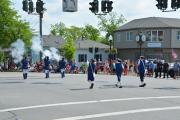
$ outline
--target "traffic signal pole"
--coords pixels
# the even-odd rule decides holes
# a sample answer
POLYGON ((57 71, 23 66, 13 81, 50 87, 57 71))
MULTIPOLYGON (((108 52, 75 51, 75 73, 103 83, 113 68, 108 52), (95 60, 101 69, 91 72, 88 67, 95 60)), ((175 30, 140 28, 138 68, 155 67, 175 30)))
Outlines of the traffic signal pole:
MULTIPOLYGON (((27 12, 29 14, 39 15, 39 32, 41 44, 43 47, 43 42, 42 27, 42 20, 44 11, 46 10, 43 6, 45 3, 41 0, 37 0, 36 5, 36 12, 37 14, 32 13, 34 12, 34 10, 33 1, 31 0, 24 0, 22 1, 23 7, 22 6, 23 10, 23 11, 27 12)), ((42 59, 42 51, 40 51, 40 62, 42 59)))
MULTIPOLYGON (((42 50, 43 48, 43 41, 42 28, 42 23, 43 13, 40 13, 39 16, 39 28, 40 32, 39 30, 41 44, 42 46, 42 50)), ((40 52, 40 61, 42 61, 42 54, 43 54, 41 50, 40 52)))

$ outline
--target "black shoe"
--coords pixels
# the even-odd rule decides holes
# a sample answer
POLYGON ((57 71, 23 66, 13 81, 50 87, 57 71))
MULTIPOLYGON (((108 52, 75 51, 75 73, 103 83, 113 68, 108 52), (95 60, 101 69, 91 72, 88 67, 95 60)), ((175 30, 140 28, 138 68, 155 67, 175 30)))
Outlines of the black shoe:
POLYGON ((146 85, 146 83, 139 85, 139 87, 145 87, 146 85))
POLYGON ((90 87, 89 88, 89 89, 93 89, 94 84, 92 83, 90 87))
POLYGON ((120 88, 122 88, 121 84, 119 87, 120 88))

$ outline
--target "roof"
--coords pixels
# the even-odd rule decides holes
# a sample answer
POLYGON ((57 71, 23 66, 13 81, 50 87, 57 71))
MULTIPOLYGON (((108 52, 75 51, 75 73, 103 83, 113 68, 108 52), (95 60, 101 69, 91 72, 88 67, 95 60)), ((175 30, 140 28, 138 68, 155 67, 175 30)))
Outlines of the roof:
POLYGON ((64 43, 65 45, 65 41, 62 37, 58 36, 48 35, 43 35, 43 46, 49 46, 57 48, 59 48, 63 46, 64 43))
MULTIPOLYGON (((46 46, 49 47, 53 47, 58 48, 62 47, 65 43, 65 41, 62 37, 58 36, 48 35, 43 35, 43 46, 46 47, 46 46)), ((95 41, 89 40, 79 40, 81 39, 75 41, 75 43, 76 48, 78 48, 87 49, 91 47, 104 48, 109 48, 109 46, 95 41)))
POLYGON ((91 47, 101 48, 99 49, 109 48, 109 46, 95 41, 89 40, 78 40, 74 42, 76 43, 75 44, 76 48, 80 48, 87 49, 91 47))
POLYGON ((175 18, 171 18, 155 17, 147 17, 149 18, 145 18, 137 19, 133 20, 121 26, 118 30, 122 30, 135 29, 150 28, 180 28, 180 19, 175 18))

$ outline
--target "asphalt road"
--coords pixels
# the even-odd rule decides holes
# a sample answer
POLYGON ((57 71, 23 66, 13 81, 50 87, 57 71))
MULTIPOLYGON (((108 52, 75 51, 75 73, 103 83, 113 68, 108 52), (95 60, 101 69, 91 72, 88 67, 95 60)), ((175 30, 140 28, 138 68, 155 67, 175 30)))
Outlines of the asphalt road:
POLYGON ((27 80, 22 80, 22 73, 4 73, 0 72, 0 120, 80 120, 91 120, 180 120, 180 80, 168 79, 164 79, 146 78, 147 87, 143 88, 138 87, 140 83, 139 78, 135 76, 123 76, 122 79, 123 88, 115 88, 116 76, 112 75, 96 75, 96 80, 95 84, 94 89, 89 89, 89 84, 87 81, 87 76, 82 74, 78 75, 66 75, 66 79, 61 79, 59 74, 51 74, 49 79, 45 79, 43 73, 30 73, 27 80))

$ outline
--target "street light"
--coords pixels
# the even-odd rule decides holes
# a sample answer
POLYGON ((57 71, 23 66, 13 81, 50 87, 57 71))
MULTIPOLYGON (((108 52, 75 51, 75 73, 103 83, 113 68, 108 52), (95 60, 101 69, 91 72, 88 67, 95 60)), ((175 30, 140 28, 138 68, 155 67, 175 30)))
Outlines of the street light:
POLYGON ((146 39, 146 36, 142 34, 144 33, 140 32, 136 37, 136 40, 140 47, 140 57, 142 54, 142 46, 146 39))
POLYGON ((113 38, 112 35, 110 35, 108 40, 110 45, 110 50, 109 54, 110 64, 109 65, 111 70, 112 65, 111 67, 111 64, 112 57, 111 50, 112 42, 113 38))

